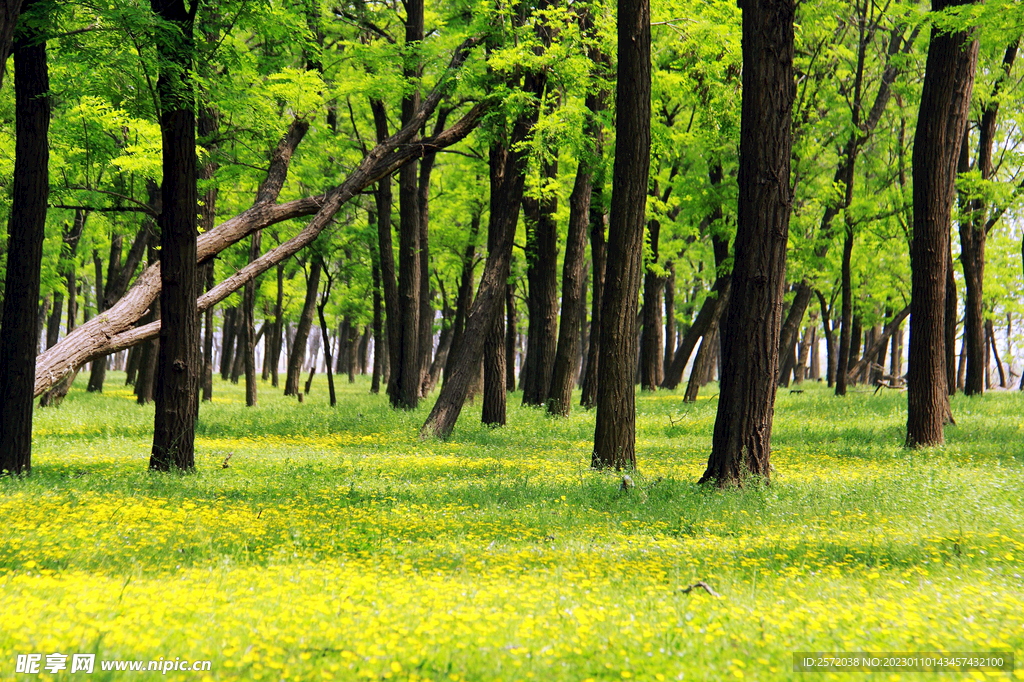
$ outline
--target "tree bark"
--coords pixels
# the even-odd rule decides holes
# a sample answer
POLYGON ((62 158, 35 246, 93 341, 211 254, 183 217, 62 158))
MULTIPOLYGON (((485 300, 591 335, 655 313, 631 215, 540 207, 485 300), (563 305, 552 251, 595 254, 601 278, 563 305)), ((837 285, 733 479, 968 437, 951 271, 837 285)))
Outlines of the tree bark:
MULTIPOLYGON (((325 289, 317 305, 317 310, 321 333, 324 340, 325 362, 328 381, 329 395, 329 403, 332 408, 337 404, 334 379, 332 371, 332 357, 330 343, 328 333, 328 327, 325 314, 325 309, 329 299, 332 283, 332 278, 329 272, 326 278, 326 284, 325 289)), ((339 336, 339 347, 338 352, 341 353, 341 340, 339 336)), ((308 387, 306 391, 308 394, 308 387)))
MULTIPOLYGON (((507 142, 493 142, 490 151, 490 214, 488 228, 490 249, 477 293, 468 314, 462 340, 449 361, 454 364, 420 433, 421 438, 431 437, 446 438, 452 433, 472 384, 480 374, 485 340, 492 328, 494 316, 499 315, 504 302, 511 262, 512 250, 525 181, 526 151, 521 148, 538 116, 536 108, 531 106, 513 125, 507 142)), ((532 74, 526 76, 524 90, 536 96, 544 90, 545 76, 532 74)))
POLYGON ((305 358, 307 344, 316 305, 322 266, 320 259, 313 259, 307 279, 306 296, 293 341, 289 357, 284 395, 297 395, 299 391, 300 376, 305 358))
MULTIPOLYGON (((640 383, 643 391, 655 391, 664 378, 662 324, 661 314, 664 279, 648 267, 644 273, 643 301, 642 306, 642 336, 640 354, 640 383)), ((652 256, 652 264, 656 264, 659 256, 660 224, 659 220, 650 220, 648 226, 652 256)))
MULTIPOLYGON (((913 190, 914 237, 911 246, 912 287, 909 348, 907 447, 939 445, 944 442, 943 427, 949 412, 946 381, 945 330, 946 267, 949 256, 950 216, 959 151, 968 114, 978 47, 970 32, 948 33, 933 27, 928 56, 912 159, 914 177, 913 190)), ((933 10, 938 11, 950 6, 969 4, 969 0, 933 0, 933 10)))
MULTIPOLYGON (((418 404, 422 379, 419 348, 422 277, 420 261, 421 245, 418 172, 419 164, 413 160, 399 170, 399 212, 400 216, 398 277, 399 329, 391 364, 392 380, 389 386, 389 397, 393 407, 413 410, 418 404)), ((420 72, 416 54, 419 44, 423 39, 423 0, 410 0, 404 3, 406 9, 405 34, 406 53, 403 74, 408 81, 415 80, 420 72)), ((419 92, 415 89, 403 98, 401 107, 403 127, 409 124, 418 106, 419 92)))
MULTIPOLYGON (((202 402, 211 402, 213 393, 214 337, 214 307, 210 306, 204 313, 203 363, 203 370, 201 379, 202 387, 202 402)), ((214 261, 212 260, 204 266, 205 274, 205 291, 208 292, 215 284, 214 261)))
POLYGON ((635 364, 637 356, 636 309, 642 270, 642 253, 650 159, 651 128, 651 36, 649 0, 618 0, 618 58, 616 147, 604 290, 602 303, 595 440, 591 466, 598 468, 632 469, 636 467, 635 444, 635 364))
POLYGON ((166 471, 173 469, 185 471, 194 469, 194 443, 199 381, 201 369, 197 300, 197 226, 196 121, 190 74, 193 54, 192 32, 194 17, 182 0, 150 0, 154 13, 174 26, 174 31, 166 31, 157 41, 160 69, 158 84, 163 157, 163 209, 160 216, 161 238, 161 275, 160 306, 162 319, 154 400, 156 407, 150 469, 166 471))
MULTIPOLYGON (((254 319, 255 309, 256 277, 245 283, 243 296, 244 358, 244 366, 246 393, 246 405, 251 408, 257 405, 257 381, 255 357, 255 330, 254 319)), ((262 231, 256 231, 251 237, 249 256, 249 263, 253 262, 260 256, 262 231)))
MULTIPOLYGON (((123 237, 114 233, 111 237, 111 246, 107 265, 106 286, 99 284, 101 273, 101 265, 97 271, 98 286, 97 290, 98 298, 97 303, 98 313, 100 314, 107 309, 106 303, 107 293, 115 283, 121 264, 123 237)), ((104 356, 93 361, 87 388, 87 392, 102 392, 108 363, 108 356, 104 356)))
MULTIPOLYGON (((572 395, 577 375, 577 360, 580 353, 580 318, 585 316, 585 266, 587 234, 590 216, 594 169, 597 160, 585 151, 581 156, 577 170, 573 191, 569 198, 570 212, 562 279, 562 309, 547 409, 551 415, 568 416, 571 409, 572 395)), ((598 97, 593 94, 587 96, 587 104, 591 114, 584 134, 589 139, 595 139, 599 125, 596 120, 599 110, 598 97)))
POLYGON ((232 370, 234 362, 234 352, 236 345, 236 337, 238 325, 239 307, 225 309, 222 336, 222 344, 220 364, 220 373, 223 380, 228 380, 232 370))
POLYGON ((558 169, 557 161, 542 163, 539 198, 523 197, 523 207, 526 236, 528 329, 526 359, 523 370, 524 376, 523 405, 541 406, 546 403, 549 394, 556 350, 558 321, 557 292, 558 231, 555 215, 557 208, 557 194, 549 187, 557 181, 558 169))
MULTIPOLYGON (((37 320, 40 288, 40 275, 49 191, 49 149, 48 136, 51 107, 45 35, 42 28, 26 22, 21 29, 14 47, 15 79, 15 163, 8 231, 6 286, 3 304, 3 331, 0 338, 0 415, 0 473, 11 475, 28 475, 31 467, 33 391, 38 334, 37 320)), ((0 25, 0 51, 6 47, 16 12, 0 18, 10 22, 0 25)), ((25 15, 38 3, 28 0, 25 15)), ((10 12, 12 2, 3 4, 10 12)))
MULTIPOLYGON (((590 336, 581 389, 581 406, 588 409, 594 407, 597 401, 597 387, 600 352, 601 310, 603 298, 605 271, 606 246, 605 235, 605 216, 603 204, 604 182, 604 163, 596 168, 592 194, 589 220, 590 228, 591 260, 591 278, 592 282, 590 336)), ((603 134, 599 132, 595 140, 595 158, 603 153, 603 134)))
POLYGON ((793 74, 794 4, 791 0, 743 0, 743 77, 740 145, 738 214, 731 298, 722 330, 722 366, 719 401, 711 455, 701 482, 713 481, 718 486, 741 485, 749 476, 770 480, 770 438, 777 385, 785 264, 791 202, 790 167, 792 141, 791 118, 795 86, 793 74))

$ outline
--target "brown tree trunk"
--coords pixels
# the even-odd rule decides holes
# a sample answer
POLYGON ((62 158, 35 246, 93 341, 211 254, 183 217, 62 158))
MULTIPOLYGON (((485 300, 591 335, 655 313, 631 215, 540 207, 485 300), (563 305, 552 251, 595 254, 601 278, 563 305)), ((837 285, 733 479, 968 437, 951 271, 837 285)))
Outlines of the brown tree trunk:
POLYGON ((854 322, 851 273, 854 238, 852 226, 848 225, 845 233, 842 266, 841 298, 842 304, 840 333, 835 392, 836 396, 845 396, 847 391, 848 369, 851 364, 851 358, 856 358, 857 353, 852 347, 854 337, 859 340, 859 330, 855 335, 853 330, 854 322))
POLYGON ((315 310, 322 268, 322 263, 315 258, 311 264, 307 282, 305 302, 300 316, 289 356, 284 395, 298 395, 300 377, 305 357, 307 343, 315 310))
MULTIPOLYGON (((146 405, 153 401, 156 379, 157 360, 159 352, 159 337, 145 344, 139 358, 138 374, 135 386, 135 393, 139 405, 146 405)), ((160 304, 159 299, 153 303, 151 311, 143 320, 147 323, 152 322, 160 318, 160 304)))
MULTIPOLYGON (((655 391, 664 377, 662 325, 661 312, 664 280, 648 267, 644 273, 644 280, 642 310, 642 335, 640 353, 640 379, 641 389, 647 391, 655 391)), ((660 224, 659 220, 651 220, 648 224, 652 254, 652 264, 656 264, 659 256, 660 224)))
MULTIPOLYGON (((255 309, 256 277, 245 284, 243 296, 244 360, 244 366, 246 393, 246 405, 251 408, 257 405, 257 381, 255 357, 255 349, 256 345, 254 319, 255 309)), ((249 256, 249 263, 253 262, 260 256, 262 231, 256 231, 251 237, 249 256)))
MULTIPOLYGON (((3 331, 0 338, 0 416, 0 474, 21 475, 30 473, 32 436, 33 392, 38 334, 37 322, 42 254, 49 192, 49 160, 48 137, 51 106, 44 27, 25 21, 14 47, 15 79, 15 164, 8 230, 6 286, 3 304, 3 331)), ((9 25, 1 25, 0 30, 0 50, 6 47, 9 25)), ((37 3, 29 0, 26 4, 26 15, 37 3)), ((12 23, 16 12, 3 18, 12 23)))
POLYGON ((492 427, 497 427, 506 425, 507 390, 505 332, 505 320, 500 309, 493 317, 493 322, 484 344, 484 383, 483 390, 482 423, 492 427))
POLYGON ((637 301, 642 272, 642 253, 650 159, 651 79, 650 0, 618 0, 618 57, 616 147, 600 334, 600 351, 595 438, 592 466, 598 468, 632 469, 636 467, 635 444, 635 366, 637 355, 637 301))
POLYGON ((190 77, 193 46, 192 33, 193 17, 182 0, 150 0, 154 13, 175 27, 156 40, 161 65, 158 86, 163 156, 163 209, 160 216, 161 238, 161 327, 154 400, 156 407, 150 469, 191 471, 194 467, 194 443, 199 381, 202 366, 200 350, 197 300, 197 227, 196 122, 190 77))
POLYGON ((464 333, 466 320, 472 302, 473 292, 473 272, 475 264, 476 244, 479 233, 481 221, 481 210, 475 210, 471 216, 469 237, 462 258, 462 265, 457 296, 455 317, 452 328, 452 343, 443 373, 445 383, 454 367, 454 359, 461 344, 464 333))
POLYGON ((506 335, 505 342, 506 364, 506 392, 514 392, 516 387, 516 376, 515 372, 517 332, 517 315, 514 290, 514 282, 509 282, 506 288, 506 335))
MULTIPOLYGON (((111 245, 107 267, 106 286, 100 285, 101 269, 97 270, 98 285, 97 289, 98 299, 97 304, 99 314, 107 309, 106 301, 108 293, 118 278, 118 272, 121 266, 121 259, 123 240, 122 235, 112 234, 111 239, 111 245)), ((93 361, 87 386, 87 392, 102 392, 108 363, 108 356, 104 356, 93 361)))
MULTIPOLYGON (((603 298, 606 250, 605 233, 605 216, 603 203, 604 183, 604 165, 600 163, 595 172, 595 177, 592 193, 589 222, 590 226, 592 289, 590 336, 581 389, 581 407, 590 408, 595 407, 597 400, 597 386, 600 349, 601 311, 603 298)), ((603 147, 603 136, 599 133, 595 142, 595 156, 599 156, 603 147)))
MULTIPOLYGON (((413 410, 418 404, 422 379, 419 346, 422 271, 420 263, 421 245, 419 194, 419 164, 413 160, 399 170, 399 209, 400 216, 398 282, 399 310, 399 335, 395 344, 391 367, 392 377, 389 387, 389 397, 393 407, 413 410)), ((410 51, 405 57, 404 76, 411 81, 419 74, 419 65, 416 61, 416 44, 423 40, 423 0, 406 1, 405 42, 410 51)), ((403 126, 408 124, 419 105, 418 91, 404 96, 401 107, 403 126)))
MULTIPOLYGON (((577 375, 577 359, 580 353, 580 317, 585 315, 585 279, 584 270, 595 160, 585 153, 581 157, 577 170, 573 191, 569 198, 570 212, 562 279, 563 286, 561 316, 549 397, 547 405, 548 413, 567 417, 571 409, 572 395, 577 375)), ((587 99, 587 104, 592 116, 588 121, 585 137, 594 139, 599 125, 595 118, 598 112, 598 97, 592 93, 587 99)))
POLYGON ((528 329, 526 359, 524 369, 523 405, 541 406, 546 403, 551 387, 551 380, 556 351, 558 314, 557 293, 558 230, 555 215, 557 208, 557 194, 548 187, 557 181, 558 169, 557 162, 542 163, 540 198, 524 197, 523 202, 524 220, 526 231, 528 329))
MULTIPOLYGON (((913 151, 913 240, 911 246, 912 283, 908 386, 908 421, 906 445, 910 447, 937 445, 944 442, 943 427, 949 413, 946 368, 945 309, 947 270, 950 251, 950 217, 958 157, 969 110, 978 46, 970 32, 944 33, 939 27, 933 27, 913 151)), ((933 0, 933 10, 942 10, 949 6, 970 4, 969 0, 933 0)))
POLYGON ((731 298, 722 329, 722 374, 712 450, 702 482, 712 481, 719 486, 740 485, 750 475, 768 481, 770 476, 770 436, 776 395, 786 253, 791 202, 790 169, 792 138, 794 7, 792 0, 743 0, 743 83, 740 143, 738 215, 731 298))
MULTIPOLYGON (((325 363, 328 381, 329 395, 329 403, 332 408, 337 404, 334 379, 332 371, 332 361, 331 346, 328 333, 328 327, 325 314, 325 309, 328 302, 332 285, 332 278, 329 271, 326 278, 326 284, 325 289, 317 305, 317 311, 321 334, 324 340, 325 363)), ((338 352, 341 353, 341 339, 339 336, 339 347, 338 352)), ((309 392, 308 383, 305 393, 309 392)), ((309 375, 312 379, 313 372, 309 375)))
MULTIPOLYGON (((383 306, 379 257, 378 249, 373 248, 374 258, 372 265, 373 297, 373 363, 371 383, 371 393, 378 394, 383 373, 383 356, 384 352, 383 339, 383 306)), ((376 221, 376 214, 370 213, 371 228, 376 221)))
MULTIPOLYGON (((201 379, 202 387, 202 402, 212 402, 213 384, 214 346, 214 307, 210 306, 204 313, 203 363, 203 370, 201 379)), ((214 261, 212 260, 204 266, 205 274, 205 288, 207 292, 213 288, 215 282, 214 261)))
POLYGON ((991 352, 996 364, 1001 388, 1007 388, 1007 378, 999 354, 998 348, 996 343, 993 322, 987 319, 985 324, 986 330, 987 340, 991 347, 991 352))
MULTIPOLYGON (((525 179, 526 153, 522 146, 537 119, 537 111, 531 108, 516 121, 507 142, 493 142, 490 151, 490 210, 488 243, 495 246, 489 252, 477 294, 468 314, 462 339, 449 361, 454 364, 420 433, 422 438, 429 437, 447 438, 453 430, 471 387, 480 374, 485 340, 492 329, 494 316, 499 315, 504 304, 515 232, 522 200, 525 179)), ((536 95, 544 91, 544 75, 527 74, 524 90, 536 95)))
POLYGON ((220 363, 220 373, 223 380, 228 380, 232 371, 234 359, 234 352, 236 344, 236 337, 238 325, 239 309, 236 307, 225 309, 222 336, 222 343, 220 363))
MULTIPOLYGON (((435 312, 432 301, 433 297, 430 284, 429 217, 429 199, 431 174, 436 160, 436 151, 432 150, 424 154, 420 163, 417 201, 419 210, 420 252, 420 281, 419 342, 420 394, 423 398, 434 388, 431 379, 435 312)), ((438 111, 434 129, 435 136, 444 130, 449 110, 443 108, 438 111)))

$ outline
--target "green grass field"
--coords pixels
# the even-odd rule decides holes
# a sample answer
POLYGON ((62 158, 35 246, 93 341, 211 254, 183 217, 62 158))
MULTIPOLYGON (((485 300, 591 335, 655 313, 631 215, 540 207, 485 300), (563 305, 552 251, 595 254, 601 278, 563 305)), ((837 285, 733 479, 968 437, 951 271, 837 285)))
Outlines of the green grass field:
POLYGON ((153 408, 139 408, 115 372, 102 396, 85 394, 83 376, 60 409, 36 409, 33 473, 27 480, 0 480, 0 679, 147 679, 160 674, 104 672, 15 676, 17 654, 94 653, 98 659, 210 659, 210 672, 168 672, 167 679, 360 680, 546 680, 900 679, 896 673, 830 675, 793 672, 793 652, 1015 652, 1018 671, 996 676, 1024 680, 1024 397, 1015 392, 953 401, 958 425, 947 427, 948 446, 934 451, 904 451, 905 394, 858 392, 839 400, 817 385, 800 394, 779 393, 773 441, 774 483, 768 488, 714 492, 697 487, 709 450, 716 405, 712 386, 696 405, 671 392, 639 398, 637 487, 622 492, 620 475, 589 470, 594 414, 575 409, 569 420, 552 419, 510 397, 509 427, 493 431, 479 425, 479 404, 465 411, 451 442, 420 442, 416 435, 430 405, 410 413, 393 412, 365 381, 340 384, 339 407, 327 408, 323 378, 302 405, 261 384, 259 408, 246 409, 242 388, 217 382, 214 403, 201 407, 195 475, 147 473, 153 408), (703 580, 721 597, 684 588, 703 580))

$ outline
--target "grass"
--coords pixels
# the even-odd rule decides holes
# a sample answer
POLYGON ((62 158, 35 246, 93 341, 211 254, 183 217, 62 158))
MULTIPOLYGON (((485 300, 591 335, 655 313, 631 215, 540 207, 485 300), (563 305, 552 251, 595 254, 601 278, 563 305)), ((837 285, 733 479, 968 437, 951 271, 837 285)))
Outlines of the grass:
MULTIPOLYGON (((706 463, 716 406, 714 395, 687 406, 676 392, 642 396, 639 401, 637 487, 624 493, 620 476, 589 470, 594 414, 575 409, 569 419, 553 419, 510 398, 509 427, 494 431, 479 425, 479 406, 466 410, 451 442, 419 441, 415 435, 429 408, 395 413, 383 397, 368 395, 368 382, 341 383, 338 409, 328 408, 322 379, 303 405, 261 385, 259 408, 246 409, 241 387, 217 382, 214 403, 202 406, 197 439, 198 473, 187 476, 147 473, 153 408, 139 408, 115 372, 102 395, 87 395, 81 380, 60 409, 37 409, 32 477, 0 482, 0 679, 13 678, 17 653, 96 653, 98 659, 210 659, 210 673, 167 673, 169 679, 360 680, 647 680, 794 679, 794 651, 1013 651, 1024 665, 1024 398, 1015 392, 953 401, 959 425, 948 427, 944 449, 903 451, 905 395, 859 393, 838 400, 820 386, 778 397, 773 447, 774 481, 769 489, 709 491, 695 485, 706 463), (722 597, 683 590, 701 579, 722 597)), ((97 667, 88 680, 120 679, 132 673, 103 672, 97 667)))

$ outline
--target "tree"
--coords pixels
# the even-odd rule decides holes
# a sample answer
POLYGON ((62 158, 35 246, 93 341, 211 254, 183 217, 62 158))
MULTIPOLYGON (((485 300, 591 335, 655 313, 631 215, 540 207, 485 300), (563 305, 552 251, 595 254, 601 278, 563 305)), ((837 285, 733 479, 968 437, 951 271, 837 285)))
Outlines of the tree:
POLYGON ((635 366, 637 354, 637 300, 641 278, 643 241, 650 162, 651 128, 651 36, 649 0, 618 0, 618 77, 616 87, 617 124, 612 196, 601 318, 596 427, 592 467, 635 468, 635 366))
MULTIPOLYGON (((984 294, 985 247, 988 234, 994 224, 988 213, 988 203, 981 195, 971 198, 962 193, 964 199, 959 227, 961 251, 960 258, 963 268, 966 293, 964 330, 966 351, 966 379, 964 389, 965 395, 981 395, 984 391, 985 341, 984 294)), ((1001 65, 1001 72, 988 99, 984 104, 979 129, 977 157, 974 167, 983 182, 991 180, 994 174, 993 150, 1000 104, 999 95, 1007 80, 1016 58, 1020 40, 1018 38, 1006 48, 1001 65)), ((970 149, 968 132, 965 128, 964 140, 961 146, 958 174, 968 170, 970 149)))
MULTIPOLYGON (((51 106, 45 32, 42 27, 42 17, 34 16, 32 21, 21 22, 14 47, 16 119, 16 143, 12 203, 8 226, 9 239, 6 283, 0 339, 0 393, 0 472, 17 475, 30 473, 31 465, 33 391, 38 333, 37 319, 40 284, 40 274, 49 190, 49 132, 51 106)), ((28 0, 22 13, 23 18, 38 12, 44 16, 50 9, 43 0, 28 0)))
MULTIPOLYGON (((910 247, 912 276, 910 339, 908 345, 908 420, 906 444, 910 448, 944 443, 943 426, 949 414, 946 369, 945 308, 951 208, 955 193, 956 170, 968 115, 979 44, 969 30, 948 30, 935 25, 932 30, 912 159, 913 173, 913 239, 910 247)), ((971 0, 933 0, 933 12, 939 12, 949 7, 971 4, 971 0)))
POLYGON ((161 238, 160 305, 162 320, 154 397, 156 412, 150 469, 165 471, 173 469, 186 471, 194 468, 194 444, 199 382, 202 363, 199 340, 199 322, 197 306, 197 267, 196 256, 198 191, 196 181, 196 123, 191 77, 193 45, 192 32, 198 0, 187 9, 183 0, 150 0, 153 11, 166 24, 160 27, 157 43, 160 62, 158 86, 163 154, 162 210, 160 218, 161 238))
POLYGON ((743 0, 743 85, 741 122, 738 211, 730 301, 722 329, 722 374, 711 456, 701 480, 723 486, 742 484, 747 476, 770 477, 770 437, 777 384, 785 266, 791 202, 790 169, 792 141, 791 121, 795 86, 793 72, 795 6, 792 0, 743 0))

